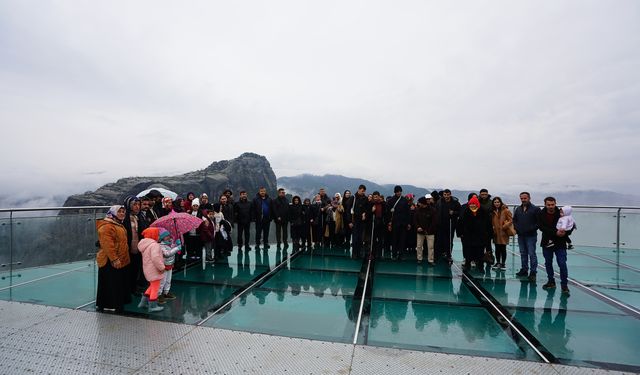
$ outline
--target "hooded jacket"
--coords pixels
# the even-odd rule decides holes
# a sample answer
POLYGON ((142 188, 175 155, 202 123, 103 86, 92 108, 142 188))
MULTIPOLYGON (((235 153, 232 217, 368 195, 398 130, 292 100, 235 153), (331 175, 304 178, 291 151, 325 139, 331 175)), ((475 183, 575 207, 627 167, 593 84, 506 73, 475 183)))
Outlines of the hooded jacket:
POLYGON ((96 221, 96 224, 100 246, 100 248, 96 256, 96 260, 99 267, 104 267, 108 262, 119 261, 118 269, 125 267, 130 263, 128 244, 126 231, 123 225, 111 219, 107 218, 96 221))
POLYGON ((139 242, 138 247, 142 255, 143 261, 143 270, 146 280, 150 282, 162 279, 165 268, 163 254, 160 243, 153 239, 149 238, 144 238, 139 242))

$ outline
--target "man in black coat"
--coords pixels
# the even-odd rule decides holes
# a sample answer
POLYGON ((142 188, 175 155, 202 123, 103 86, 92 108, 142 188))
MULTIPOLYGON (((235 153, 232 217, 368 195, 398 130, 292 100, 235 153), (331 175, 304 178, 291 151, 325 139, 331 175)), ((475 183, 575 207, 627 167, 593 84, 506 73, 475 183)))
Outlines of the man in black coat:
POLYGON ((360 185, 354 197, 354 204, 352 208, 352 222, 349 224, 352 229, 352 241, 353 251, 352 255, 355 257, 359 257, 363 256, 362 252, 363 238, 364 233, 363 233, 367 220, 370 216, 370 208, 368 198, 366 195, 366 189, 365 185, 360 185))
POLYGON ((441 198, 436 205, 436 208, 438 212, 438 221, 440 224, 436 236, 436 252, 442 255, 451 262, 451 254, 453 238, 461 208, 460 203, 453 197, 449 189, 445 189, 441 198))
POLYGON ((237 240, 238 248, 241 249, 244 243, 247 251, 251 249, 249 243, 251 216, 251 208, 252 204, 248 200, 247 194, 244 190, 239 193, 240 196, 239 201, 234 204, 234 218, 233 222, 237 225, 237 240))
POLYGON ((556 205, 556 200, 552 197, 548 197, 544 199, 545 208, 538 213, 538 227, 542 233, 541 245, 545 262, 545 266, 548 279, 547 283, 543 285, 543 289, 548 290, 556 287, 554 276, 553 262, 554 254, 560 271, 561 287, 563 295, 569 295, 568 283, 567 254, 567 238, 572 232, 572 230, 566 231, 556 229, 557 223, 561 216, 560 210, 556 205))
POLYGON ((252 217, 255 222, 256 233, 255 236, 256 249, 259 249, 260 243, 262 238, 264 249, 268 249, 270 223, 274 213, 273 200, 267 195, 265 187, 260 187, 258 192, 252 203, 252 217))
POLYGON ((284 243, 284 249, 288 248, 288 234, 289 202, 287 198, 286 199, 285 189, 279 187, 277 198, 273 202, 274 212, 274 216, 273 214, 276 230, 276 236, 277 248, 279 249, 282 243, 284 243))
POLYGON ((387 213, 388 217, 387 222, 387 230, 392 234, 392 259, 399 259, 404 251, 405 247, 407 231, 411 228, 410 214, 408 201, 402 194, 402 187, 398 185, 394 187, 394 194, 387 202, 387 213))

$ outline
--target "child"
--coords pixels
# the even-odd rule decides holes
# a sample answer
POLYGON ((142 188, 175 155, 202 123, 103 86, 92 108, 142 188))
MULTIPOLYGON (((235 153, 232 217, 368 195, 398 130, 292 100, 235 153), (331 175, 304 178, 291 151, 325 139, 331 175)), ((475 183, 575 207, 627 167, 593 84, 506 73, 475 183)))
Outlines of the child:
MULTIPOLYGON (((564 206, 560 211, 561 216, 557 222, 556 229, 566 231, 572 230, 576 228, 575 221, 571 214, 572 214, 572 206, 564 206)), ((567 242, 569 250, 574 248, 569 237, 567 235, 567 242)))
POLYGON ((165 269, 162 250, 159 241, 160 228, 151 227, 144 230, 141 234, 145 237, 137 244, 143 259, 143 269, 145 277, 150 284, 142 296, 138 306, 140 308, 148 307, 148 312, 156 312, 163 311, 164 307, 158 306, 158 293, 165 269))
POLYGON ((165 300, 171 300, 177 298, 170 291, 172 275, 172 271, 175 261, 175 255, 180 252, 181 248, 178 240, 178 245, 172 248, 172 239, 169 232, 164 229, 160 229, 159 238, 164 260, 164 270, 165 270, 160 287, 160 292, 159 303, 164 303, 165 300))
POLYGON ((213 220, 215 227, 215 233, 214 246, 217 254, 230 255, 233 246, 231 238, 231 227, 229 222, 225 219, 224 215, 221 211, 221 206, 218 202, 213 205, 213 220))
POLYGON ((201 240, 205 249, 206 253, 206 262, 215 262, 215 256, 213 248, 213 243, 215 235, 214 212, 206 209, 202 211, 202 219, 204 224, 198 228, 201 240))

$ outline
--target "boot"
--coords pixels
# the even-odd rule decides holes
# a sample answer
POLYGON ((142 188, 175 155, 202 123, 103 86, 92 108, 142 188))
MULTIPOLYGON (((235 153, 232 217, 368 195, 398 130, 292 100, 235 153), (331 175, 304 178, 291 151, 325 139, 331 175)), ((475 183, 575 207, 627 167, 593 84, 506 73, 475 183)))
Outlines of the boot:
POLYGON ((149 301, 148 310, 148 312, 159 312, 164 310, 164 307, 158 305, 157 301, 149 301))
POLYGON ((148 303, 149 301, 148 296, 147 296, 143 294, 141 297, 140 301, 138 305, 138 308, 143 308, 148 307, 148 303))

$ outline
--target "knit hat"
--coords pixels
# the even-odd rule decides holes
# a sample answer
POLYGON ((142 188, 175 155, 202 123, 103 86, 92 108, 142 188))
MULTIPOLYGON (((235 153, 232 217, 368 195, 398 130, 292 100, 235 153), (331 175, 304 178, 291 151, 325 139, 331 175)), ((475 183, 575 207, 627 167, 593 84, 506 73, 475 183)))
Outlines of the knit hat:
POLYGON ((472 196, 468 202, 468 205, 472 205, 473 204, 479 207, 480 205, 480 203, 477 197, 476 196, 472 196))
POLYGON ((192 206, 200 206, 200 200, 198 198, 194 198, 191 203, 192 206))
POLYGON ((152 239, 156 241, 160 240, 159 239, 160 228, 154 227, 150 227, 142 231, 142 234, 144 238, 152 239))
POLYGON ((158 241, 160 242, 164 240, 166 238, 170 236, 170 234, 167 230, 163 229, 160 229, 160 232, 158 237, 158 241))

